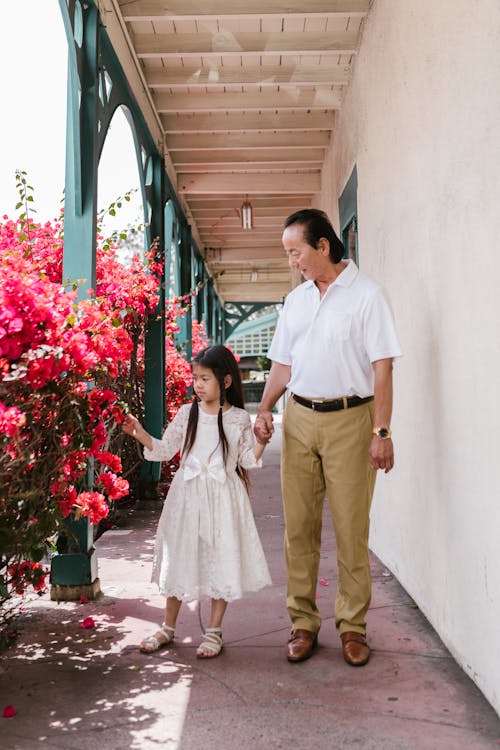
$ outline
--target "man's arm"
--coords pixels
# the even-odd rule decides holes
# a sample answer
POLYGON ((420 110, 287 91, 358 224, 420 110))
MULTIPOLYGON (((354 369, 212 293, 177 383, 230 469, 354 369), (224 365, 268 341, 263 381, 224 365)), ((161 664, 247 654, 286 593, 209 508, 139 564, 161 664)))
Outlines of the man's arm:
MULTIPOLYGON (((375 377, 374 388, 374 428, 384 427, 390 429, 393 399, 393 382, 392 378, 393 364, 392 358, 378 360, 372 363, 375 377)), ((369 452, 370 462, 374 469, 383 469, 386 474, 394 467, 394 449, 392 437, 382 438, 374 435, 371 442, 369 452)))
POLYGON ((265 441, 269 440, 273 432, 273 424, 272 409, 285 390, 290 379, 291 367, 277 362, 273 362, 271 368, 264 390, 262 398, 257 414, 254 430, 257 439, 265 441))

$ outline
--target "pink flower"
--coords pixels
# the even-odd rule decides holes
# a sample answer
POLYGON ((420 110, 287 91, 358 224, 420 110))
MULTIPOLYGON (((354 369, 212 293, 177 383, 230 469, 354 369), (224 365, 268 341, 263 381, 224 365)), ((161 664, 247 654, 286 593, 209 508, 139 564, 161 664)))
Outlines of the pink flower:
POLYGON ((102 451, 96 454, 96 459, 102 464, 106 466, 113 472, 118 473, 122 471, 122 465, 120 457, 115 455, 108 451, 102 451))
POLYGON ((320 578, 319 581, 320 585, 324 586, 328 586, 329 585, 329 581, 328 580, 324 578, 320 578))
POLYGON ((3 717, 6 718, 11 718, 15 716, 16 715, 16 711, 13 705, 8 705, 3 708, 3 717))
POLYGON ((97 482, 101 483, 105 492, 110 500, 116 500, 128 494, 129 490, 129 484, 127 480, 117 477, 114 473, 108 472, 102 472, 97 478, 97 482))
POLYGON ((79 494, 76 500, 76 505, 80 507, 82 516, 88 516, 91 523, 95 525, 105 518, 106 518, 109 512, 109 508, 105 500, 105 498, 101 493, 85 491, 79 494))
POLYGON ((86 617, 82 622, 79 627, 85 629, 90 629, 95 627, 95 622, 93 618, 91 617, 86 617))

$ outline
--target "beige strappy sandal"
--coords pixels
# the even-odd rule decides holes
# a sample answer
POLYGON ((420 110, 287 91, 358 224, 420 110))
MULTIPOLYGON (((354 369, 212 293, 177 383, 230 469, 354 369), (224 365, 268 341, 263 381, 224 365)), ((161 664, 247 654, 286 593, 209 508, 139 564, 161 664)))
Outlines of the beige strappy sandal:
POLYGON ((197 658, 212 658, 217 656, 220 654, 223 647, 223 641, 221 631, 219 628, 206 628, 202 641, 197 649, 196 654, 197 658))
POLYGON ((153 635, 147 637, 140 643, 140 651, 147 654, 152 653, 170 644, 174 641, 175 629, 162 622, 160 629, 153 635))

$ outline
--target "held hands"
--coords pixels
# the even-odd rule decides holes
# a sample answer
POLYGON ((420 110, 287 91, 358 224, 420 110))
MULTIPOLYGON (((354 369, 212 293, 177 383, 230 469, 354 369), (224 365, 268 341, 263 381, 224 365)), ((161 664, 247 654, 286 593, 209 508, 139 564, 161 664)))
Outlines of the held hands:
POLYGON ((372 466, 375 470, 383 469, 386 474, 394 467, 394 446, 391 438, 384 439, 374 435, 371 442, 369 450, 369 459, 372 466))
POLYGON ((254 432, 257 442, 263 444, 267 444, 270 440, 274 431, 272 411, 261 411, 256 418, 254 428, 254 432))

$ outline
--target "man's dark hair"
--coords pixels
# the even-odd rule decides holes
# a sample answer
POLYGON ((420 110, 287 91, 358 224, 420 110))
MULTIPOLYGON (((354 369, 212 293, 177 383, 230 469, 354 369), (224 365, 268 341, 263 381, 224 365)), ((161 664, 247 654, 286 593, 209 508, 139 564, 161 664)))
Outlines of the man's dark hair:
POLYGON ((345 256, 345 249, 343 244, 336 234, 330 221, 326 213, 317 209, 302 209, 289 216, 285 221, 285 228, 295 224, 299 224, 303 226, 304 239, 306 243, 317 250, 319 240, 322 238, 328 239, 330 246, 330 257, 333 263, 338 263, 345 256))

